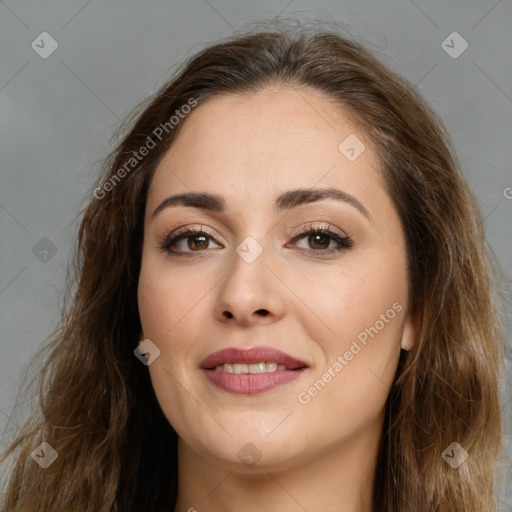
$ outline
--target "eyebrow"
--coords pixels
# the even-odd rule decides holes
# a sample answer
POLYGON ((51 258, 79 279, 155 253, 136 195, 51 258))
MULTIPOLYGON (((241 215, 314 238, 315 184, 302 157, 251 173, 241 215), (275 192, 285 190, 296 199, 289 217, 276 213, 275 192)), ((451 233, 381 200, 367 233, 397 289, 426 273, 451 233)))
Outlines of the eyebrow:
MULTIPOLYGON (((304 188, 287 191, 278 196, 274 205, 274 210, 278 213, 285 210, 289 210, 298 206, 326 199, 332 199, 346 203, 354 207, 368 219, 373 222, 370 214, 363 204, 354 197, 346 192, 335 188, 321 188, 305 189, 304 188)), ((156 207, 152 214, 153 219, 164 209, 173 206, 179 205, 209 211, 220 213, 224 212, 226 207, 226 202, 222 196, 214 194, 202 192, 189 192, 167 197, 156 207)))

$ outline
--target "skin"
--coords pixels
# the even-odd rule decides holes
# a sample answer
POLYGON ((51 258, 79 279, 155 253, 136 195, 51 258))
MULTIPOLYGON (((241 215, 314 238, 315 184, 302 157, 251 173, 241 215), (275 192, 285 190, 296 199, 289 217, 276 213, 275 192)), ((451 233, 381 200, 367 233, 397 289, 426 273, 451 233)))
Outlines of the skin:
POLYGON ((161 353, 148 367, 159 405, 179 436, 179 495, 175 511, 314 511, 372 511, 371 492, 386 400, 396 371, 400 349, 410 350, 415 340, 415 322, 409 306, 405 242, 400 220, 382 181, 375 151, 341 108, 315 90, 275 85, 255 94, 215 96, 196 108, 187 118, 180 133, 156 171, 148 192, 138 300, 142 327, 141 339, 149 338, 161 353), (308 363, 306 372, 290 383, 257 395, 234 395, 211 385, 198 366, 211 352, 230 347, 248 347, 270 345, 308 363), (272 208, 277 195, 292 189, 334 187, 353 195, 369 211, 370 219, 349 203, 326 198, 277 213, 272 208), (227 208, 222 214, 179 205, 167 207, 152 219, 152 212, 167 196, 192 190, 223 195, 227 208), (363 330, 375 324, 397 302, 402 308, 356 355, 338 373, 331 368, 363 330), (340 252, 321 255, 322 249, 339 247, 333 239, 294 238, 297 229, 311 223, 352 238, 355 246, 340 252), (202 227, 213 238, 204 240, 191 237, 178 242, 174 249, 188 252, 192 257, 166 253, 160 246, 165 234, 185 226, 202 227), (367 147, 355 161, 349 161, 337 147, 350 134, 355 134, 367 147), (247 263, 235 250, 248 235, 257 240, 263 251, 253 263, 247 263), (331 366, 330 381, 306 405, 298 400, 331 366), (243 463, 236 453, 249 442, 257 448, 245 448, 261 457, 252 467, 243 463))

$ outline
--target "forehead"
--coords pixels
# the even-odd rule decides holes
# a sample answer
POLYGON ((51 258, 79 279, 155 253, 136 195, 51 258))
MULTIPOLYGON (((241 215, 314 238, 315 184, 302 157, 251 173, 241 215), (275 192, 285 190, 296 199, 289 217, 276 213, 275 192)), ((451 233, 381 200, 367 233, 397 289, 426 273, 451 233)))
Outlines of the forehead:
POLYGON ((293 184, 312 187, 321 180, 339 183, 340 178, 358 177, 359 181, 378 180, 380 175, 378 161, 369 141, 363 132, 355 126, 346 110, 320 92, 312 89, 283 86, 272 86, 256 93, 216 95, 195 108, 183 122, 180 132, 167 154, 156 170, 151 189, 160 189, 160 185, 173 183, 177 186, 193 187, 217 184, 225 188, 233 184, 245 183, 249 187, 272 185, 289 186, 293 184), (349 161, 338 147, 348 137, 356 137, 365 151, 354 161, 349 161))

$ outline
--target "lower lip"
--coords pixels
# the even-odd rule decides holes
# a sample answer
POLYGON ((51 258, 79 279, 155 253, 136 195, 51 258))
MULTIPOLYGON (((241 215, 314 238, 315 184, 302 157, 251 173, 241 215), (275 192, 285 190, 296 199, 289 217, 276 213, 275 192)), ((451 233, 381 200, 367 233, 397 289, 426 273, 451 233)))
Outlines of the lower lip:
POLYGON ((219 388, 231 393, 249 395, 262 393, 274 389, 291 381, 299 377, 307 368, 301 369, 258 373, 259 374, 235 374, 222 371, 208 370, 202 370, 210 382, 219 388))

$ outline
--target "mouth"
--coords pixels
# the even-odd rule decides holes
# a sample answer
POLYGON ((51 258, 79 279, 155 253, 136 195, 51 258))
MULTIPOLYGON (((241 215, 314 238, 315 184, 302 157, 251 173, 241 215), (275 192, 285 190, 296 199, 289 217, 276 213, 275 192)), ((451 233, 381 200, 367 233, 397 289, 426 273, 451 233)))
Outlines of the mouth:
POLYGON ((248 374, 271 373, 277 371, 295 370, 298 368, 289 368, 282 364, 273 361, 271 362, 263 362, 247 364, 243 363, 225 363, 221 365, 216 365, 214 369, 215 372, 223 371, 227 373, 242 374, 248 374))
POLYGON ((307 363, 278 350, 268 347, 261 346, 250 349, 239 349, 235 348, 225 349, 211 354, 203 360, 200 366, 210 383, 219 388, 230 393, 250 395, 262 393, 283 385, 297 378, 309 368, 307 363))

